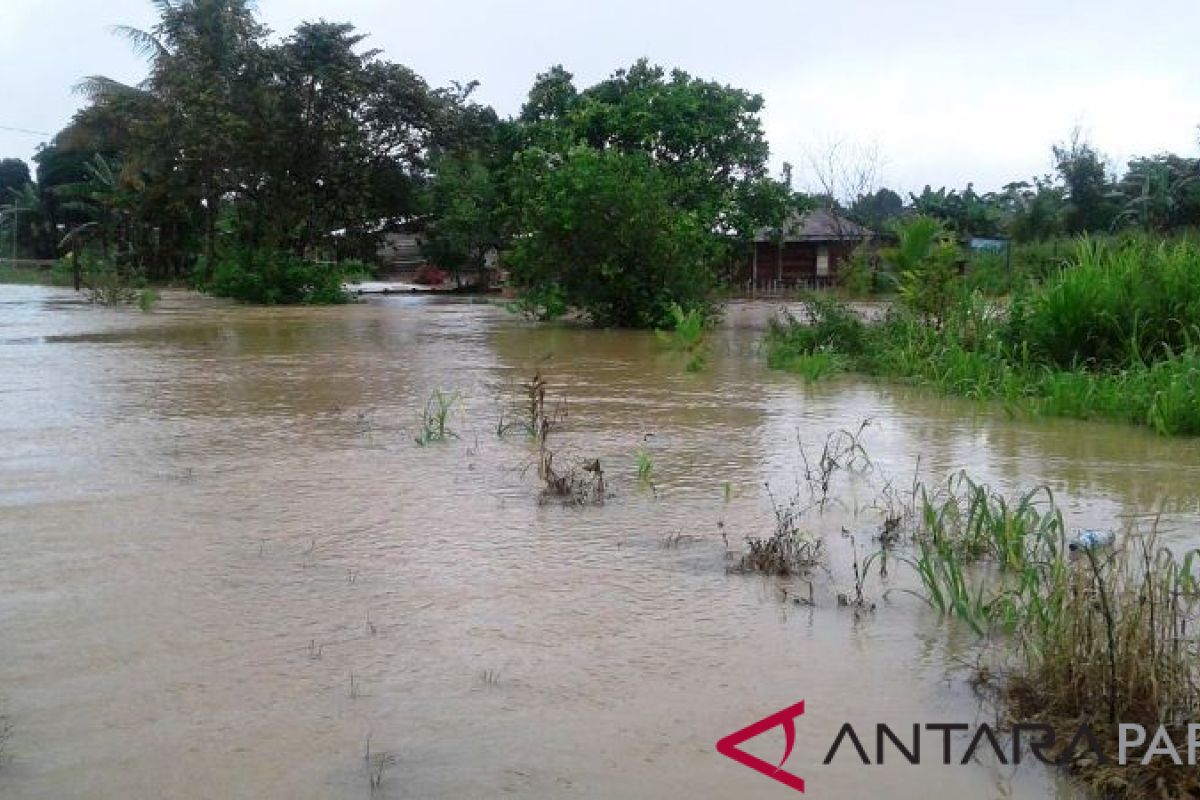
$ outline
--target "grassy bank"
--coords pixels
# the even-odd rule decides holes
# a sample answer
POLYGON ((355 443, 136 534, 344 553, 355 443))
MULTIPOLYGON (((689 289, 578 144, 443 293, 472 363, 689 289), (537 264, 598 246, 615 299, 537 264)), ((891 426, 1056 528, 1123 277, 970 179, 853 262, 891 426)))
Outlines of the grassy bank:
POLYGON ((1116 246, 1083 241, 1065 266, 1040 282, 1025 284, 1005 303, 991 301, 959 284, 951 287, 937 314, 921 313, 902 299, 881 321, 863 322, 846 306, 828 297, 809 297, 806 320, 783 315, 772 322, 765 341, 770 366, 817 378, 847 369, 929 386, 952 395, 1003 402, 1011 410, 1083 419, 1108 419, 1147 425, 1163 435, 1200 435, 1200 248, 1188 241, 1162 245, 1136 239, 1116 246))
POLYGON ((46 285, 55 286, 72 286, 72 278, 69 270, 58 264, 51 266, 45 266, 21 262, 14 263, 5 261, 0 263, 0 284, 46 285))

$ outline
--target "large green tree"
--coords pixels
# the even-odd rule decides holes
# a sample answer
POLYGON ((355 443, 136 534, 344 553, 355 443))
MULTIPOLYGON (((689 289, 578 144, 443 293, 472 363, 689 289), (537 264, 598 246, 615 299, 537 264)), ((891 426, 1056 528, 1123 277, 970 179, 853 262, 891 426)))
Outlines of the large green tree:
POLYGON ((668 323, 673 302, 686 309, 706 309, 713 278, 714 255, 720 244, 698 213, 679 206, 673 181, 647 154, 577 145, 560 154, 532 148, 518 155, 512 180, 516 227, 522 232, 515 239, 509 258, 514 280, 538 310, 553 313, 569 306, 581 310, 592 322, 603 326, 654 327, 668 323))
POLYGON ((514 128, 518 166, 508 190, 508 232, 514 243, 513 280, 533 292, 552 288, 601 324, 650 326, 665 323, 671 301, 694 306, 712 290, 718 270, 740 255, 758 227, 777 223, 788 207, 789 190, 767 174, 768 149, 759 115, 763 106, 762 97, 677 70, 669 72, 643 59, 593 86, 578 91, 569 73, 559 65, 538 76, 514 128), (586 192, 600 195, 609 208, 643 209, 644 218, 618 222, 611 211, 587 206, 586 192), (556 211, 553 197, 570 200, 556 211))
MULTIPOLYGON (((219 256, 246 250, 290 253, 302 259, 373 255, 380 235, 420 214, 421 188, 429 182, 434 154, 452 148, 477 149, 494 139, 495 114, 469 100, 474 83, 433 91, 417 74, 362 47, 363 37, 349 23, 306 22, 282 40, 272 41, 254 15, 251 0, 155 0, 160 20, 150 29, 116 28, 150 63, 148 78, 134 87, 96 75, 79 83, 90 102, 56 138, 39 165, 54 175, 53 186, 75 186, 90 179, 86 167, 98 155, 117 168, 116 177, 128 206, 122 209, 133 246, 121 256, 141 263, 153 276, 204 264, 203 281, 219 256)), ((87 209, 65 210, 59 195, 79 190, 56 188, 50 196, 53 214, 82 213, 87 209)), ((257 264, 265 260, 245 258, 240 263, 257 264)))
POLYGON ((1104 157, 1076 129, 1066 142, 1057 144, 1052 147, 1055 164, 1065 192, 1064 227, 1067 232, 1073 234, 1109 230, 1119 209, 1112 199, 1112 184, 1104 157))
POLYGON ((20 189, 31 181, 31 175, 28 165, 23 160, 15 158, 0 159, 0 201, 10 200, 13 192, 20 189))

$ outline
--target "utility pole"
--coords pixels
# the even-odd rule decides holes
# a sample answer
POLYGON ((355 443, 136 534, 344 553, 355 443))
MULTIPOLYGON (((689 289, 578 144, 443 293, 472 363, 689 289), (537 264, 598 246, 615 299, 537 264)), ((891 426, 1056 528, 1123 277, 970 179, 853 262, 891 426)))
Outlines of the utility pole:
POLYGON ((12 226, 11 264, 15 269, 17 256, 18 230, 19 209, 15 205, 3 210, 12 214, 12 226))

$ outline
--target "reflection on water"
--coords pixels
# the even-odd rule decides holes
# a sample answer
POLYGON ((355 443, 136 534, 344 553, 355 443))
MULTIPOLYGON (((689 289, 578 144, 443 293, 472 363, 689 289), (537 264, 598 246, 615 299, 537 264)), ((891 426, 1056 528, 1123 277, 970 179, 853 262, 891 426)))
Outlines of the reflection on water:
POLYGON ((820 765, 838 725, 973 720, 981 712, 955 664, 970 653, 971 637, 948 631, 906 595, 872 586, 880 610, 859 620, 832 601, 847 585, 848 527, 860 549, 870 547, 864 521, 853 517, 888 475, 906 485, 917 461, 931 480, 961 468, 1010 489, 1046 481, 1064 500, 1073 526, 1110 524, 1167 506, 1166 535, 1179 544, 1194 538, 1200 469, 1196 442, 1163 440, 1127 427, 1009 419, 997 410, 849 378, 811 386, 763 368, 754 344, 769 305, 739 305, 716 337, 709 370, 692 376, 647 334, 532 326, 489 304, 393 298, 345 308, 250 309, 172 293, 152 315, 88 307, 60 290, 0 286, 0 703, 14 727, 0 788, 3 797, 361 797, 369 794, 364 750, 390 753, 382 794, 399 797, 780 797, 781 787, 715 754, 716 739, 800 698, 808 701, 790 766, 822 797, 924 797, 933 781, 950 797, 1071 796, 1046 773, 1033 768, 820 765), (785 493, 795 484, 799 440, 816 449, 828 432, 864 420, 875 470, 850 501, 811 525, 831 540, 831 574, 817 578, 817 609, 791 605, 772 580, 726 575, 724 542, 768 529, 763 482, 785 493), (616 495, 603 508, 573 509, 538 503, 529 443, 494 435, 500 409, 537 366, 569 402, 562 451, 602 459, 616 495), (413 445, 418 409, 438 387, 463 393, 455 442, 425 449, 413 445), (643 446, 653 459, 657 493, 635 486, 633 454, 643 446), (697 540, 665 549, 661 537, 675 531, 697 540))

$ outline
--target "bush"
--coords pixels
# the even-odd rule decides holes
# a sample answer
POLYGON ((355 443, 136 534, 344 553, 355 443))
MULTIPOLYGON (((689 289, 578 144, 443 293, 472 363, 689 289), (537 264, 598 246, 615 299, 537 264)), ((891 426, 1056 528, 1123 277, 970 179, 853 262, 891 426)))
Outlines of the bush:
POLYGON ((1189 241, 1155 244, 1137 237, 1115 246, 1092 240, 1082 239, 1070 264, 1061 269, 1042 286, 1033 286, 1015 297, 1010 312, 1008 338, 1015 346, 1027 347, 1033 358, 1064 369, 1078 366, 1121 367, 1158 360, 1200 341, 1200 247, 1189 241))
POLYGON ((240 250, 218 259, 207 289, 212 294, 248 303, 267 305, 284 304, 332 304, 348 302, 350 298, 343 286, 347 274, 343 265, 310 262, 290 254, 266 250, 240 250))
POLYGON ((849 306, 828 295, 812 293, 805 296, 803 303, 807 320, 802 322, 786 310, 770 320, 766 339, 771 367, 782 368, 799 356, 811 356, 819 353, 836 352, 846 356, 857 356, 863 353, 867 327, 849 306))
POLYGON ((872 255, 867 246, 861 245, 852 252, 840 271, 842 285, 848 296, 855 298, 861 298, 879 290, 875 278, 875 268, 872 255))
POLYGON ((958 292, 958 266, 963 254, 942 222, 926 216, 917 216, 896 226, 898 245, 885 250, 883 255, 896 269, 899 275, 899 291, 901 302, 920 317, 939 326, 958 292))
POLYGON ((644 328, 673 326, 672 304, 676 304, 686 313, 696 309, 708 315, 716 265, 724 252, 719 237, 692 212, 679 207, 668 173, 644 154, 576 147, 561 155, 530 148, 517 157, 513 181, 514 204, 519 211, 519 233, 508 259, 513 283, 519 290, 555 300, 577 309, 597 325, 644 328))

